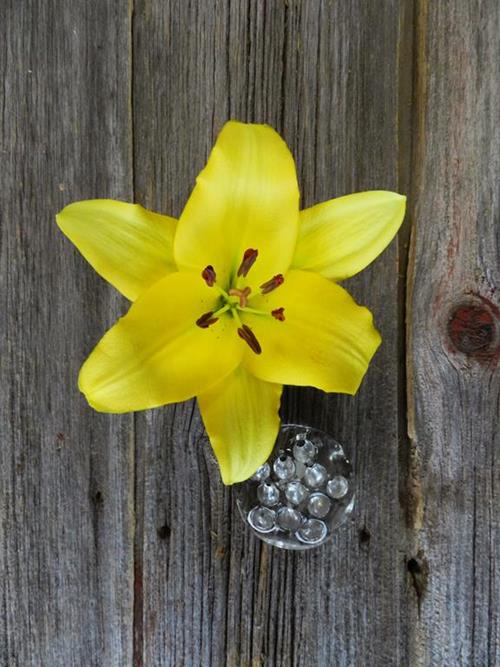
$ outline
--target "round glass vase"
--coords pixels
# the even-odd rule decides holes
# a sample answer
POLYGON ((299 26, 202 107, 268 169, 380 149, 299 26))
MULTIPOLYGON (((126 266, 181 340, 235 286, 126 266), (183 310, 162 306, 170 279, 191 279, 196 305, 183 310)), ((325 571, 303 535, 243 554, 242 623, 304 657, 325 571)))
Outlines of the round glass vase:
POLYGON ((298 550, 310 549, 322 545, 332 537, 334 531, 347 520, 354 507, 354 495, 352 467, 341 445, 327 433, 311 427, 288 424, 281 427, 274 450, 267 462, 259 468, 252 478, 236 486, 237 504, 241 517, 257 537, 267 543, 280 548, 298 550))

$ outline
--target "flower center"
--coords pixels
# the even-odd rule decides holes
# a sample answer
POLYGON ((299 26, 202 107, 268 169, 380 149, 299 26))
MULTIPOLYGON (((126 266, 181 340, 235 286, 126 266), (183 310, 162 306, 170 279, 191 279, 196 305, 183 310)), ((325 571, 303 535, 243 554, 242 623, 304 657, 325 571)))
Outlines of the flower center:
MULTIPOLYGON (((268 317, 272 317, 281 322, 285 321, 284 308, 282 307, 268 311, 251 308, 248 304, 252 291, 251 286, 239 287, 237 283, 239 278, 247 276, 258 256, 258 250, 250 248, 245 251, 236 275, 236 284, 226 291, 217 284, 216 272, 213 266, 209 265, 202 270, 201 276, 208 286, 215 288, 221 295, 221 307, 217 310, 204 313, 195 322, 201 328, 206 329, 215 324, 223 313, 229 312, 239 325, 237 331, 239 337, 247 343, 254 353, 260 354, 262 349, 260 344, 252 330, 248 325, 241 322, 240 314, 245 312, 268 317)), ((278 274, 259 286, 261 294, 266 295, 283 284, 284 278, 282 274, 278 274)))

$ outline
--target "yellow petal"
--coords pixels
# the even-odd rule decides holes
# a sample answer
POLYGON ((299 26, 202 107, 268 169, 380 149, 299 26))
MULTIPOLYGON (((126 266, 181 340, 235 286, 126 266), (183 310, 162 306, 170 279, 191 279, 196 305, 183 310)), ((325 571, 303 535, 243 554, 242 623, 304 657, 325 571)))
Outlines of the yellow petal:
POLYGON ((76 202, 65 207, 56 217, 57 223, 65 235, 69 238, 98 273, 130 300, 134 300, 159 279, 172 272, 177 271, 173 257, 173 242, 177 221, 172 218, 151 212, 138 205, 112 200, 103 199, 76 202))
POLYGON ((299 236, 292 267, 317 272, 330 279, 341 280, 356 274, 368 265, 386 248, 397 232, 404 218, 406 197, 396 193, 385 191, 367 191, 333 199, 304 210, 300 213, 299 236))
POLYGON ((284 273, 290 265, 297 236, 299 194, 293 158, 285 143, 273 129, 267 126, 228 122, 221 131, 205 168, 199 175, 194 189, 180 218, 174 245, 175 257, 180 270, 189 269, 199 274, 208 264, 214 266, 219 284, 227 289, 231 277, 237 272, 245 250, 250 248, 259 250, 258 259, 248 275, 252 285, 258 285, 277 273, 284 273))
POLYGON ((274 446, 278 434, 280 423, 278 413, 282 389, 281 385, 264 382, 250 375, 240 366, 230 375, 207 391, 197 397, 203 420, 220 467, 223 483, 228 484, 240 482, 250 477, 268 458, 274 446))
POLYGON ((145 409, 190 398, 221 380, 239 364, 242 354, 242 341, 238 338, 232 317, 226 314, 222 315, 219 321, 204 330, 194 323, 204 313, 215 310, 218 300, 215 291, 207 287, 201 278, 192 274, 174 273, 157 282, 134 302, 128 313, 105 334, 82 367, 78 384, 91 406, 100 411, 118 413, 145 409))
POLYGON ((251 307, 268 311, 284 307, 285 321, 279 321, 269 316, 245 314, 242 319, 251 328, 262 348, 262 353, 258 356, 249 349, 245 350, 244 366, 252 373, 266 381, 292 385, 313 386, 328 392, 355 393, 381 340, 380 336, 374 327, 372 315, 368 309, 358 306, 347 292, 338 285, 315 273, 292 270, 286 276, 283 284, 268 295, 255 297, 251 302, 251 307))

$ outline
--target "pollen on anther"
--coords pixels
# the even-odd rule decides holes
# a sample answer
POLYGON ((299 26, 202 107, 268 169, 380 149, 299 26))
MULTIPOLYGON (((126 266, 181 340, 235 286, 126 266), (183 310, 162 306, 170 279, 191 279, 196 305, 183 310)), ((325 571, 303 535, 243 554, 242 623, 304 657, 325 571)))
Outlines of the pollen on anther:
POLYGON ((214 312, 208 312, 204 314, 197 320, 196 319, 196 324, 201 328, 207 328, 218 321, 219 318, 215 317, 213 317, 214 312))
POLYGON ((244 252, 243 258, 239 267, 237 274, 238 277, 242 276, 246 277, 249 271, 255 262, 257 258, 258 254, 258 250, 250 248, 244 252))
POLYGON ((281 307, 271 311, 272 316, 276 319, 280 321, 285 321, 284 308, 285 307, 281 307))
POLYGON ((211 287, 215 284, 216 280, 216 273, 213 266, 209 265, 202 271, 201 275, 202 277, 205 281, 208 286, 211 287))
POLYGON ((256 354, 261 354, 262 350, 261 346, 250 327, 244 323, 241 327, 237 329, 239 337, 243 339, 256 354))
POLYGON ((281 285, 284 281, 284 277, 282 274, 278 274, 266 282, 259 286, 262 294, 267 294, 275 289, 281 285))

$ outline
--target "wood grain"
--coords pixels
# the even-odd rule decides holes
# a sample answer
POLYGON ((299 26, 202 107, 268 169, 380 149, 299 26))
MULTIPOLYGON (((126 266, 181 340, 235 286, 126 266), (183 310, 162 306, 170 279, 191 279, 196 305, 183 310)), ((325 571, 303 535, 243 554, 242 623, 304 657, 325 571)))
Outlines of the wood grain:
POLYGON ((496 295, 500 174, 498 4, 495 0, 430 3, 426 0, 202 0, 0 2, 0 156, 0 301, 0 666, 291 667, 495 667, 500 663, 498 449, 500 311, 496 295), (373 312, 384 341, 357 397, 327 396, 312 389, 288 389, 283 402, 283 420, 308 423, 331 432, 346 445, 356 471, 358 507, 352 521, 325 547, 303 554, 274 550, 253 539, 238 518, 233 491, 223 486, 194 402, 121 417, 94 414, 76 390, 78 367, 103 332, 129 306, 91 270, 55 227, 54 214, 69 201, 100 196, 134 200, 153 209, 178 216, 222 124, 229 118, 269 123, 282 133, 296 156, 303 206, 353 191, 374 188, 398 189, 410 195, 410 220, 398 239, 369 269, 345 284, 373 312), (405 251, 411 223, 412 241, 408 265, 405 251))
POLYGON ((107 417, 91 412, 76 387, 77 370, 88 352, 126 304, 100 279, 56 229, 54 214, 72 200, 103 196, 128 199, 132 197, 128 51, 130 18, 126 4, 105 0, 98 3, 0 2, 0 70, 3 83, 1 125, 1 250, 0 515, 0 664, 10 667, 124 666, 131 662, 133 447, 132 417, 107 417))
POLYGON ((497 2, 419 3, 418 48, 412 200, 414 223, 409 291, 409 347, 410 429, 421 505, 414 514, 415 544, 414 577, 421 595, 420 614, 412 624, 412 661, 419 665, 500 665, 499 595, 500 515, 498 492, 500 477, 499 454, 499 396, 500 316, 496 291, 498 282, 500 201, 499 196, 500 139, 498 107, 500 96, 500 45, 498 41, 500 10, 497 2))
MULTIPOLYGON (((351 282, 348 288, 374 311, 385 342, 357 399, 328 397, 312 391, 290 391, 284 401, 284 419, 322 426, 339 436, 353 457, 358 479, 359 511, 352 525, 339 532, 333 543, 315 553, 289 554, 264 547, 246 533, 236 512, 232 493, 222 487, 195 405, 190 403, 136 417, 138 525, 136 563, 143 596, 136 600, 136 662, 145 665, 328 665, 405 665, 407 641, 405 586, 404 522, 398 499, 398 262, 394 244, 370 270, 351 282)), ((136 198, 146 205, 178 216, 220 127, 228 118, 269 123, 283 133, 297 159, 304 206, 356 190, 398 187, 398 41, 401 35, 398 3, 260 2, 236 2, 137 2, 134 17, 134 105, 136 198)))

